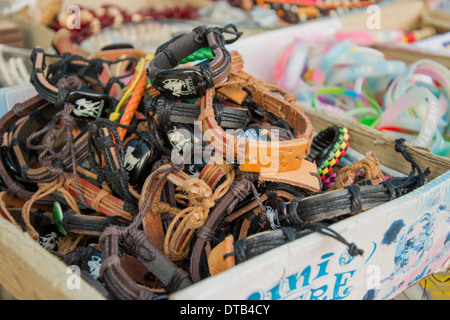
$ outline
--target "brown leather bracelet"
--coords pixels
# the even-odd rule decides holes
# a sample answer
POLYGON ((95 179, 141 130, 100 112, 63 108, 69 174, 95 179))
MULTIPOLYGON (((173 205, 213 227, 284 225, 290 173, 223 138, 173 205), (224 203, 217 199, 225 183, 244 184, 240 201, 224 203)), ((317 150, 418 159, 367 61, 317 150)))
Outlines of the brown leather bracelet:
POLYGON ((235 80, 222 83, 213 88, 208 89, 205 95, 201 99, 202 112, 198 120, 202 122, 202 130, 205 136, 216 151, 231 163, 239 163, 241 171, 258 172, 264 180, 285 182, 300 185, 314 191, 318 191, 320 187, 319 182, 311 177, 311 173, 317 173, 317 169, 314 164, 306 160, 313 137, 313 128, 311 122, 297 103, 295 97, 278 87, 267 84, 242 71, 232 74, 235 80), (295 139, 283 141, 250 141, 237 137, 226 132, 218 125, 214 115, 213 102, 215 91, 228 86, 235 86, 249 90, 255 102, 264 109, 274 114, 289 124, 299 134, 295 139))
POLYGON ((123 255, 119 250, 118 242, 122 241, 131 256, 135 257, 145 265, 162 283, 165 286, 168 293, 185 288, 191 284, 188 276, 183 270, 179 268, 162 253, 149 242, 144 232, 134 229, 129 230, 121 229, 115 226, 106 228, 99 240, 102 253, 102 257, 101 278, 104 282, 109 292, 113 295, 115 299, 124 300, 149 300, 157 298, 158 292, 147 287, 137 284, 135 280, 128 275, 121 264, 121 256, 123 255))
POLYGON ((197 282, 202 279, 201 274, 200 265, 205 246, 212 238, 219 224, 226 215, 231 213, 239 202, 246 198, 251 191, 251 184, 254 183, 245 178, 234 180, 230 189, 226 195, 220 199, 209 215, 208 219, 205 223, 196 233, 196 239, 192 249, 190 261, 190 274, 193 282, 197 282))
MULTIPOLYGON (((214 88, 208 89, 201 103, 202 109, 202 113, 199 118, 202 123, 202 127, 204 134, 208 133, 207 137, 214 149, 226 158, 233 157, 228 161, 242 161, 241 166, 241 171, 260 172, 264 169, 269 170, 271 164, 277 165, 277 172, 284 172, 299 169, 304 158, 308 155, 313 136, 313 128, 311 122, 300 107, 296 103, 295 97, 292 95, 275 86, 268 85, 261 81, 242 71, 232 74, 237 80, 219 84, 214 88), (213 100, 216 90, 228 86, 237 86, 248 89, 252 95, 253 100, 266 110, 273 113, 277 116, 286 121, 299 135, 296 139, 279 142, 273 148, 270 142, 257 142, 240 139, 225 132, 216 122, 213 110, 213 100), (278 159, 260 159, 256 157, 260 154, 259 149, 263 148, 272 151, 275 147, 279 150, 278 155, 278 159), (262 162, 270 162, 268 166, 262 162), (250 156, 249 152, 256 152, 250 156), (227 152, 231 147, 235 148, 227 152)), ((275 154, 275 150, 272 152, 267 152, 263 154, 270 157, 272 153, 275 154)))
MULTIPOLYGON (((275 189, 269 192, 267 190, 249 203, 243 201, 250 192, 251 188, 251 180, 255 178, 250 175, 246 175, 244 179, 236 180, 229 192, 216 206, 212 211, 207 221, 203 227, 197 231, 197 238, 192 249, 190 269, 191 277, 194 282, 198 282, 202 279, 201 274, 201 263, 202 255, 204 255, 206 246, 212 239, 219 226, 223 224, 223 228, 228 228, 229 225, 253 210, 259 210, 259 213, 263 213, 259 207, 274 197, 280 198, 287 202, 305 193, 302 189, 293 187, 288 185, 274 183, 275 189), (239 199, 238 203, 235 199, 239 199)), ((241 231, 236 240, 240 237, 245 237, 249 235, 247 226, 243 226, 241 231)), ((230 229, 226 232, 232 232, 230 229)), ((224 257, 216 257, 221 259, 224 257)))
MULTIPOLYGON (((28 115, 34 110, 47 106, 49 103, 38 95, 37 95, 22 103, 19 103, 13 106, 12 109, 5 113, 0 119, 0 140, 3 145, 4 134, 10 127, 22 118, 28 115)), ((18 183, 16 179, 13 178, 10 172, 6 169, 4 159, 0 163, 0 175, 2 180, 9 192, 13 195, 26 200, 30 199, 33 196, 34 192, 28 190, 22 185, 18 183)), ((54 200, 51 196, 47 196, 38 200, 37 203, 44 204, 52 204, 54 200)))

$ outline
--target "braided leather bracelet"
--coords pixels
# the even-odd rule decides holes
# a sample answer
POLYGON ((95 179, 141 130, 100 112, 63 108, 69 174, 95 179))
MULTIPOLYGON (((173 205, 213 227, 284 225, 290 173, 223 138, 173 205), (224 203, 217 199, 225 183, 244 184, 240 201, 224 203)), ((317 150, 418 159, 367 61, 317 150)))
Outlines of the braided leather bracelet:
POLYGON ((333 168, 345 154, 345 153, 349 146, 350 137, 347 128, 339 125, 335 125, 324 129, 315 136, 312 142, 310 152, 306 159, 312 162, 315 162, 317 166, 317 171, 322 181, 324 181, 328 175, 332 172, 333 168))

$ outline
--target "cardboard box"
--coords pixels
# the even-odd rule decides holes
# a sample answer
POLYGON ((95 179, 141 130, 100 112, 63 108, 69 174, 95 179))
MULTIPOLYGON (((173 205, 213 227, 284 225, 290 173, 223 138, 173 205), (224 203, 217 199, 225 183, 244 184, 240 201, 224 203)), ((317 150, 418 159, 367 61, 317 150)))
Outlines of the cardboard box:
MULTIPOLYGON (((332 229, 364 250, 364 255, 353 257, 348 256, 346 246, 332 238, 315 233, 281 246, 171 295, 170 299, 206 300, 221 299, 390 299, 429 274, 445 270, 449 267, 450 243, 446 239, 449 230, 450 204, 450 159, 436 156, 425 150, 408 146, 408 150, 422 168, 429 167, 431 171, 428 184, 402 197, 332 225, 332 229)), ((23 299, 103 299, 101 295, 83 280, 74 288, 70 284, 72 273, 68 267, 41 247, 26 234, 4 220, 0 220, 0 281, 16 298, 23 299)), ((327 19, 258 35, 234 43, 244 58, 246 72, 270 83, 273 62, 279 49, 299 33, 315 36, 319 33, 327 33, 342 25, 339 19, 327 19), (264 51, 264 65, 256 59, 264 51)), ((410 167, 399 153, 393 151, 394 138, 354 122, 342 119, 341 123, 348 127, 351 138, 351 147, 363 154, 372 150, 381 163, 404 174, 409 174, 410 167)), ((322 112, 304 108, 316 131, 335 123, 336 119, 322 112)))
MULTIPOLYGON (((422 187, 404 196, 367 211, 334 224, 330 227, 346 239, 364 250, 363 256, 350 257, 344 245, 329 237, 316 233, 291 242, 236 266, 222 273, 173 294, 171 299, 269 299, 273 300, 294 299, 336 299, 391 299, 420 280, 431 274, 448 270, 450 263, 450 244, 447 239, 450 222, 450 159, 437 156, 425 149, 408 147, 409 151, 422 168, 430 167, 432 173, 429 177, 431 181, 422 187)), ((267 82, 274 83, 273 68, 280 50, 296 37, 309 39, 331 36, 336 30, 345 29, 365 28, 368 15, 365 11, 339 18, 323 19, 306 24, 260 34, 237 42, 231 46, 242 54, 247 72, 267 82)), ((394 149, 395 139, 389 135, 347 119, 337 119, 323 111, 303 106, 316 131, 337 123, 347 126, 351 139, 350 146, 363 154, 372 150, 381 163, 404 174, 409 174, 410 166, 394 149)), ((421 1, 402 1, 391 5, 381 6, 382 28, 410 30, 421 26, 425 4, 421 1)), ((391 51, 382 49, 389 60, 389 53, 397 53, 399 59, 409 63, 425 57, 441 61, 448 66, 449 58, 428 53, 406 52, 404 48, 398 47, 391 51)))

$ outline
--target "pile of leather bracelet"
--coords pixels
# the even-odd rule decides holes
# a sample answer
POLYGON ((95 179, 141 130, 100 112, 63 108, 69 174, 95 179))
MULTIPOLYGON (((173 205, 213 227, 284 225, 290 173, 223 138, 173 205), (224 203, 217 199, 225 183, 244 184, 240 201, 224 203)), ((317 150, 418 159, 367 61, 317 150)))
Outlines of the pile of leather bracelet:
POLYGON ((0 206, 2 217, 26 232, 47 250, 69 265, 79 265, 84 278, 108 299, 162 299, 174 292, 228 269, 257 255, 314 232, 332 237, 348 246, 349 254, 356 255, 363 253, 355 244, 349 243, 330 227, 334 223, 403 195, 424 184, 429 170, 421 170, 407 152, 402 140, 397 141, 396 149, 411 163, 411 174, 406 177, 385 177, 374 154, 339 169, 339 162, 351 143, 348 129, 337 124, 315 134, 310 121, 296 101, 295 96, 274 85, 264 83, 244 71, 242 58, 238 52, 226 50, 226 44, 236 41, 241 34, 232 24, 222 28, 200 26, 161 45, 154 53, 144 54, 131 48, 112 48, 89 57, 68 53, 55 56, 35 47, 31 58, 33 66, 31 81, 39 95, 16 105, 0 119, 2 141, 0 168, 1 181, 0 206), (338 173, 331 182, 331 173, 338 173))
POLYGON ((301 39, 296 39, 281 51, 274 70, 274 78, 279 86, 295 95, 300 102, 326 111, 339 117, 351 118, 373 128, 407 140, 410 144, 429 149, 435 155, 450 157, 450 69, 432 59, 421 59, 409 65, 402 61, 386 59, 382 52, 374 48, 358 45, 351 40, 329 43, 312 44, 301 39))

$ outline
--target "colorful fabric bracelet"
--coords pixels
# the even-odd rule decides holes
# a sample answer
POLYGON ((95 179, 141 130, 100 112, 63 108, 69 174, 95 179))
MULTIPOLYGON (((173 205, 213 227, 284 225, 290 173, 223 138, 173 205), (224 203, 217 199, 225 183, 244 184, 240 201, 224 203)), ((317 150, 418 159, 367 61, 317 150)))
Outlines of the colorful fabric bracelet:
POLYGON ((312 162, 315 162, 317 166, 317 172, 319 175, 321 180, 323 181, 330 175, 333 170, 334 166, 338 164, 340 160, 345 154, 349 146, 350 136, 346 127, 338 125, 334 125, 326 128, 319 132, 313 139, 308 157, 306 159, 312 162))

